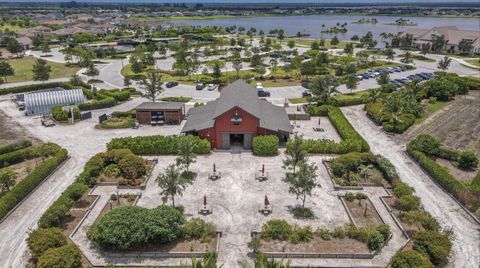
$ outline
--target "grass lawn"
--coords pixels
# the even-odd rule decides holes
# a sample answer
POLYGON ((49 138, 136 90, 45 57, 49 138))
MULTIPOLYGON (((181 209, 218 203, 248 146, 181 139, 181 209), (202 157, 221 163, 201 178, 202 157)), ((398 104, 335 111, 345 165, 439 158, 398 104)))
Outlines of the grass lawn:
MULTIPOLYGON (((32 68, 37 58, 31 57, 24 57, 24 58, 12 60, 7 60, 12 66, 15 70, 15 75, 6 77, 9 83, 29 81, 33 80, 33 75, 32 68)), ((50 62, 47 61, 48 65, 52 67, 52 71, 50 74, 50 79, 69 77, 76 73, 81 68, 74 66, 76 67, 66 67, 65 64, 50 62)))
POLYGON ((23 27, 16 25, 4 24, 6 25, 0 25, 0 31, 4 31, 8 29, 8 30, 16 32, 20 30, 25 29, 25 27, 23 27))
MULTIPOLYGON (((310 47, 311 45, 314 41, 318 41, 319 39, 296 38, 286 38, 282 43, 286 45, 289 39, 290 40, 294 40, 296 46, 303 46, 310 47)), ((344 40, 340 40, 340 42, 337 46, 333 47, 330 42, 330 40, 325 40, 325 43, 324 48, 328 49, 335 48, 341 48, 341 49, 345 48, 346 44, 350 42, 344 40)))
POLYGON ((433 103, 431 103, 429 102, 424 108, 424 112, 421 117, 415 119, 415 124, 419 124, 425 121, 429 116, 445 107, 449 102, 445 102, 437 101, 433 103))
POLYGON ((302 97, 303 98, 292 98, 288 99, 289 102, 293 104, 307 103, 307 99, 302 97))
POLYGON ((474 65, 478 67, 480 67, 480 59, 470 59, 468 60, 464 60, 468 63, 474 65))
MULTIPOLYGON (((412 54, 412 58, 416 60, 428 62, 436 62, 436 60, 431 58, 426 57, 422 55, 414 54, 412 54)), ((401 55, 399 55, 399 57, 403 57, 405 55, 403 54, 401 55)))

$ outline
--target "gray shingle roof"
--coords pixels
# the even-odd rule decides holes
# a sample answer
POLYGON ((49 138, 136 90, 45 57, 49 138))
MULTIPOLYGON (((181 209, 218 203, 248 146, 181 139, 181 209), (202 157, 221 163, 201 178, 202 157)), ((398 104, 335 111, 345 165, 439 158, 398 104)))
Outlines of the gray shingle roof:
POLYGON ((204 129, 213 127, 215 123, 215 119, 233 108, 237 107, 251 114, 259 119, 259 127, 275 131, 292 132, 292 130, 288 116, 284 108, 279 106, 276 106, 264 100, 258 99, 257 90, 242 80, 237 81, 222 89, 221 95, 217 100, 207 103, 205 106, 195 107, 189 110, 187 121, 182 130, 182 132, 198 131, 204 129))
POLYGON ((161 110, 181 110, 184 104, 183 102, 144 102, 137 106, 136 109, 138 111, 142 111, 161 110))

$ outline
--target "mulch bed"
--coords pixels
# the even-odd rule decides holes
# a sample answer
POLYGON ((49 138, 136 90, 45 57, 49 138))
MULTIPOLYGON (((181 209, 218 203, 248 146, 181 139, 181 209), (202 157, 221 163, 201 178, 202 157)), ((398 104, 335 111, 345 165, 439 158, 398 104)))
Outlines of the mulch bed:
POLYGON ((362 227, 375 227, 379 225, 384 223, 379 215, 375 210, 373 205, 369 199, 365 199, 361 200, 355 200, 351 202, 345 201, 346 204, 351 213, 354 220, 357 226, 362 227), (365 217, 365 207, 367 208, 365 217))

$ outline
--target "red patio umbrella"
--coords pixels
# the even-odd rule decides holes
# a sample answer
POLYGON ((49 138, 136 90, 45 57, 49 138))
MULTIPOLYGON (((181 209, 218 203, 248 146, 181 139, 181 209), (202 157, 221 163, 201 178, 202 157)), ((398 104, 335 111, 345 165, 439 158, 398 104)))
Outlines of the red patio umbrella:
POLYGON ((265 207, 266 207, 270 205, 267 195, 265 195, 264 202, 265 207))

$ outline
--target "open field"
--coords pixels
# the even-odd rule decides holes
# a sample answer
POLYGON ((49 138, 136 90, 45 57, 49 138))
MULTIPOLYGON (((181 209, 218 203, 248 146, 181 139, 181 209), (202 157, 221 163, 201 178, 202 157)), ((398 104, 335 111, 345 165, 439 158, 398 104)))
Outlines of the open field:
POLYGON ((460 95, 453 101, 443 109, 427 119, 422 123, 408 130, 405 134, 400 136, 400 139, 407 141, 421 134, 429 134, 440 139, 446 146, 458 149, 465 149, 474 150, 480 154, 480 136, 477 134, 480 133, 480 92, 476 91, 470 91, 469 94, 464 96, 460 95))
MULTIPOLYGON (((9 83, 29 81, 33 80, 33 76, 32 67, 36 60, 34 57, 25 57, 20 59, 10 60, 8 61, 12 66, 15 70, 15 75, 6 77, 9 83)), ((48 65, 52 67, 52 71, 50 74, 50 79, 69 77, 77 72, 81 69, 78 67, 68 67, 63 64, 47 61, 48 65)))

